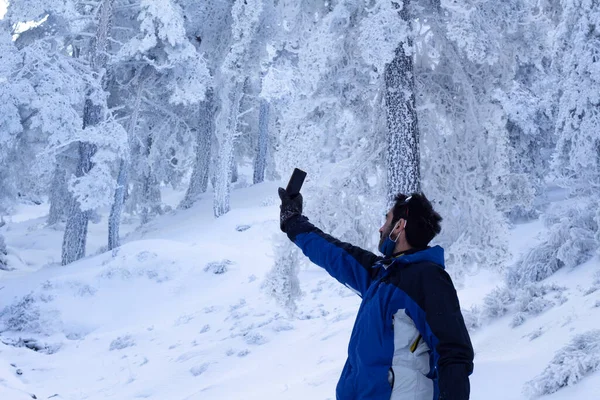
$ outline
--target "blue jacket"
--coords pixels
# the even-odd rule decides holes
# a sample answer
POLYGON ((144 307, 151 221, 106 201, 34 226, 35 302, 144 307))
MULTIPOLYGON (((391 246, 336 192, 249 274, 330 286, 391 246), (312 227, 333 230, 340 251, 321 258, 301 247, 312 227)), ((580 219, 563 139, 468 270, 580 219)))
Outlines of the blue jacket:
POLYGON ((443 249, 437 246, 416 251, 410 251, 391 259, 384 259, 372 253, 331 237, 312 225, 305 216, 298 215, 286 222, 286 231, 289 237, 312 262, 324 268, 333 277, 356 291, 362 298, 348 348, 348 357, 336 389, 337 400, 385 400, 406 398, 429 400, 468 400, 470 391, 469 376, 473 369, 473 350, 461 312, 456 292, 450 277, 445 271, 443 249))

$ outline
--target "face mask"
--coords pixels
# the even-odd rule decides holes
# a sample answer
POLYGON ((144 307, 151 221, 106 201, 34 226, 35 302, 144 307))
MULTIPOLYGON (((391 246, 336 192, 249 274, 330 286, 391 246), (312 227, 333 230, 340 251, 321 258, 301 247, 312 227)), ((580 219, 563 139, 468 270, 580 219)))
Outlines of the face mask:
POLYGON ((381 245, 380 244, 379 251, 386 257, 390 257, 393 255, 396 244, 397 238, 394 240, 391 239, 391 234, 395 229, 400 221, 398 221, 388 236, 381 245))

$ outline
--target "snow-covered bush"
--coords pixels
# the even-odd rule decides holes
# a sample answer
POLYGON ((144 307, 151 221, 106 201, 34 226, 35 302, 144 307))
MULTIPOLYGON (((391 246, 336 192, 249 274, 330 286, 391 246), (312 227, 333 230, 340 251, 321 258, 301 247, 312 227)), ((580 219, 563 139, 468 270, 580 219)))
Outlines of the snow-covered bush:
POLYGON ((296 302, 301 296, 300 284, 298 276, 299 269, 298 252, 298 248, 290 241, 285 236, 281 235, 279 239, 275 241, 274 247, 275 255, 275 261, 272 269, 268 272, 262 285, 263 290, 275 299, 278 305, 284 308, 289 314, 293 315, 297 308, 296 302))
POLYGON ((25 331, 30 332, 40 332, 42 328, 40 322, 40 317, 41 313, 39 307, 36 303, 32 294, 28 294, 11 305, 6 307, 0 314, 0 320, 3 324, 2 331, 14 331, 21 332, 25 331))
POLYGON ((24 347, 34 351, 46 354, 53 354, 60 350, 63 344, 59 343, 44 343, 32 338, 23 338, 19 337, 18 339, 7 338, 3 338, 2 341, 4 344, 9 345, 15 347, 24 347))
POLYGON ((600 330, 592 330, 585 333, 577 335, 572 339, 570 343, 558 351, 543 372, 525 385, 524 392, 532 397, 545 395, 553 393, 564 387, 573 385, 580 381, 584 376, 593 372, 600 370, 600 330))
POLYGON ((592 281, 591 286, 586 289, 581 289, 583 293, 584 296, 587 296, 600 290, 600 271, 597 271, 594 275, 592 281))
POLYGON ((524 323, 529 317, 538 315, 547 310, 557 305, 562 304, 568 300, 564 295, 565 288, 556 285, 538 284, 531 284, 518 289, 513 289, 507 286, 500 286, 493 289, 489 294, 485 296, 483 306, 480 312, 476 313, 471 312, 465 315, 465 322, 470 322, 475 328, 483 323, 484 320, 499 318, 511 312, 516 312, 511 323, 512 328, 518 326, 524 323))
POLYGON ((462 310, 463 317, 467 328, 471 333, 481 327, 482 323, 481 322, 481 317, 482 313, 480 309, 476 306, 472 306, 471 308, 462 310))
POLYGON ((0 313, 0 332, 7 331, 32 333, 41 334, 48 334, 55 330, 55 324, 59 323, 58 312, 54 310, 50 310, 42 309, 41 303, 44 299, 39 298, 32 292, 17 300, 12 304, 4 308, 0 313))
POLYGON ((515 301, 518 311, 523 312, 529 315, 537 315, 559 303, 560 304, 564 303, 566 299, 563 295, 565 288, 555 285, 530 285, 518 291, 515 301), (550 296, 553 299, 549 299, 550 296))
POLYGON ((500 286, 493 289, 489 294, 485 296, 482 311, 482 316, 486 318, 498 318, 507 314, 515 300, 515 293, 506 286, 500 286))
POLYGON ((545 224, 548 228, 547 236, 541 243, 524 254, 507 274, 507 281, 510 287, 518 287, 545 279, 563 267, 572 268, 590 259, 599 246, 596 238, 599 230, 596 215, 597 203, 589 200, 567 205, 557 205, 550 208, 544 217, 545 224))
POLYGON ((562 241, 561 232, 554 228, 549 234, 548 240, 544 242, 526 252, 507 273, 507 282, 510 287, 517 287, 527 283, 538 282, 548 277, 565 265, 556 257, 557 249, 554 245, 557 241, 562 241))

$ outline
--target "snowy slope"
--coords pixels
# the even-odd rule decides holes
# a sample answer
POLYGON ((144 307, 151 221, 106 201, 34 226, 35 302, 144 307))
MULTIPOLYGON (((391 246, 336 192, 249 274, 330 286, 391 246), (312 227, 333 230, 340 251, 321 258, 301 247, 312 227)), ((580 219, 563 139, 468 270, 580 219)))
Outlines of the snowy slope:
MULTIPOLYGON (((275 198, 277 185, 267 183, 234 192, 232 211, 217 221, 212 216, 212 200, 207 198, 189 210, 172 212, 133 232, 132 224, 123 228, 131 233, 119 251, 92 256, 66 267, 59 266, 61 232, 43 227, 44 207, 26 209, 3 229, 10 250, 22 259, 20 271, 0 272, 0 307, 19 304, 9 310, 11 321, 26 331, 1 333, 0 354, 0 399, 17 400, 35 396, 40 399, 205 399, 334 399, 334 388, 345 359, 346 348, 360 299, 313 265, 301 270, 300 279, 304 293, 297 315, 291 319, 260 287, 273 262, 272 242, 278 235, 278 203, 275 198), (215 274, 221 266, 225 273, 215 274)), ((512 329, 510 315, 483 326, 471 335, 476 351, 476 364, 472 382, 472 399, 498 400, 523 399, 523 384, 543 371, 556 350, 568 343, 573 334, 600 327, 600 290, 586 295, 599 264, 596 259, 572 271, 562 270, 548 280, 566 288, 563 294, 567 301, 512 329)), ((497 275, 484 271, 467 279, 459 294, 464 307, 476 304, 501 280, 497 275)), ((547 399, 600 399, 600 373, 594 373, 572 387, 561 390, 547 399)), ((541 229, 539 222, 515 228, 513 250, 522 251, 541 229)), ((91 226, 88 253, 95 254, 105 241, 104 223, 91 226)))

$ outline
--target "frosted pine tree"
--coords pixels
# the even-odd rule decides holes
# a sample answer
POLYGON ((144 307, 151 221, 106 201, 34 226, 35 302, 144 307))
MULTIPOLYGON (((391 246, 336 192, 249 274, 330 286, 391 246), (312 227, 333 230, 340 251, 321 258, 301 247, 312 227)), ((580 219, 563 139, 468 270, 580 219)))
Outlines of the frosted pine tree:
MULTIPOLYGON (((93 161, 92 158, 96 155, 98 148, 94 141, 79 141, 77 145, 78 161, 75 170, 74 179, 71 183, 71 189, 74 193, 69 205, 62 248, 62 264, 66 265, 85 256, 88 223, 91 211, 98 206, 94 193, 90 192, 100 189, 96 180, 100 178, 103 184, 111 180, 109 166, 99 162, 106 153, 100 153, 93 161), (96 164, 94 174, 89 173, 96 164), (83 199, 90 199, 89 203, 83 199)), ((89 59, 92 70, 100 75, 99 87, 88 89, 90 96, 85 99, 83 114, 83 128, 85 133, 89 133, 99 126, 106 118, 106 105, 99 92, 106 83, 103 73, 108 61, 107 54, 113 14, 114 0, 104 0, 99 4, 98 19, 94 39, 89 52, 89 59)))
MULTIPOLYGON (((19 22, 37 20, 39 24, 16 34, 14 42, 22 56, 22 65, 15 83, 26 82, 31 88, 29 95, 25 87, 12 91, 19 96, 31 96, 31 100, 22 104, 20 111, 23 132, 19 137, 18 151, 9 165, 20 171, 12 176, 18 177, 14 182, 20 192, 26 193, 30 196, 35 193, 49 194, 50 208, 49 223, 64 221, 70 196, 67 186, 68 176, 73 169, 70 161, 72 157, 70 137, 77 136, 81 129, 81 116, 77 114, 82 108, 84 87, 90 72, 88 66, 69 56, 65 48, 65 41, 73 39, 70 22, 79 16, 72 2, 61 3, 41 1, 36 3, 10 2, 5 20, 16 26, 19 22)), ((70 41, 71 45, 76 46, 77 41, 70 41)))

